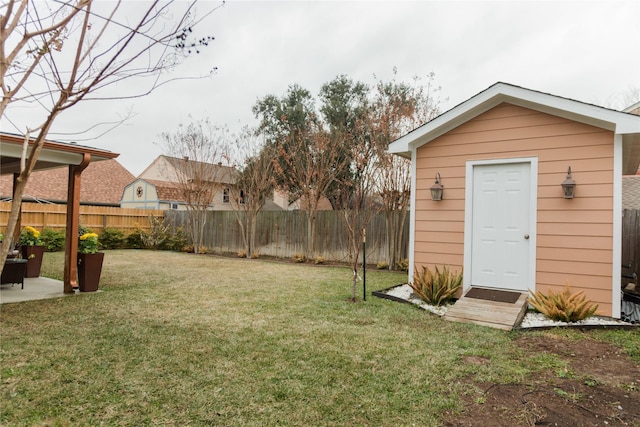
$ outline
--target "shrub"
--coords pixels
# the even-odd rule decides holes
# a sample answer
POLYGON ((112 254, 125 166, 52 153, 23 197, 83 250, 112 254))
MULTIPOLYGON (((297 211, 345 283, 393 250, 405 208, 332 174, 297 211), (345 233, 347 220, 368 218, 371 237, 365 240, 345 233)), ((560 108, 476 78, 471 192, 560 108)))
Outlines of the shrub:
POLYGON ((165 219, 156 217, 150 215, 149 219, 150 231, 142 236, 143 243, 146 248, 155 249, 167 249, 169 238, 170 240, 171 234, 170 225, 165 224, 165 219))
POLYGON ((142 249, 146 248, 145 241, 146 235, 147 233, 143 230, 138 228, 126 237, 126 247, 133 249, 142 249))
POLYGON ((206 254, 208 252, 208 248, 205 246, 199 246, 198 253, 199 254, 206 254))
POLYGON ((377 269, 381 270, 388 269, 389 266, 387 262, 383 261, 379 261, 376 266, 377 268, 377 269))
POLYGON ((100 236, 100 241, 102 249, 118 249, 122 247, 125 239, 124 232, 121 230, 114 228, 105 228, 100 236))
MULTIPOLYGON (((172 231, 171 235, 166 242, 166 248, 164 249, 175 251, 185 251, 185 249, 189 244, 189 240, 183 229, 179 227, 172 231)), ((191 246, 188 252, 193 252, 193 247, 191 246)))
POLYGON ((252 252, 250 257, 252 258, 250 259, 258 259, 260 257, 260 253, 258 252, 252 252))
POLYGON ((324 264, 325 260, 323 257, 319 256, 315 258, 314 263, 317 264, 324 264))
POLYGON ((247 257, 247 253, 246 250, 240 250, 237 252, 237 256, 240 258, 245 258, 247 257))
POLYGON ((300 263, 304 263, 306 260, 306 256, 303 254, 296 254, 293 256, 293 260, 296 262, 300 263))
POLYGON ((397 265, 397 269, 401 271, 408 271, 409 262, 406 258, 401 261, 399 261, 397 265))
POLYGON ((563 292, 555 293, 550 289, 548 295, 539 291, 534 293, 529 291, 530 295, 529 304, 547 317, 554 321, 575 322, 585 319, 595 314, 599 306, 586 299, 583 290, 572 294, 568 282, 563 292))
POLYGON ((427 266, 422 266, 422 272, 416 271, 413 277, 413 283, 408 283, 419 297, 426 302, 433 305, 438 306, 442 305, 450 300, 454 299, 456 293, 460 288, 462 284, 462 272, 458 273, 450 272, 447 266, 443 266, 441 272, 436 265, 434 273, 427 266))
POLYGON ((42 232, 40 237, 44 246, 46 246, 47 251, 51 252, 55 252, 63 250, 65 242, 65 234, 63 231, 59 231, 48 228, 44 228, 42 232))

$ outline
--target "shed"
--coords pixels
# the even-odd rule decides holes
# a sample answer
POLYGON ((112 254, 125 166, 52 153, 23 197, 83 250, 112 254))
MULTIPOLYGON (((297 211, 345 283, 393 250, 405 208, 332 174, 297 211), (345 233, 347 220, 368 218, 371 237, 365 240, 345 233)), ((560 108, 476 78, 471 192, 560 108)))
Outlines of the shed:
POLYGON ((635 173, 640 163, 640 117, 633 115, 505 83, 497 83, 392 143, 389 148, 390 152, 412 159, 409 265, 409 274, 424 265, 433 266, 447 264, 450 268, 464 271, 463 293, 475 286, 519 292, 561 290, 569 283, 574 291, 584 290, 588 299, 600 304, 599 314, 620 318, 621 308, 621 249, 622 175, 635 173), (561 184, 567 177, 569 169, 575 184, 575 198, 565 198, 561 184), (430 190, 437 176, 443 188, 442 201, 432 201, 430 190))

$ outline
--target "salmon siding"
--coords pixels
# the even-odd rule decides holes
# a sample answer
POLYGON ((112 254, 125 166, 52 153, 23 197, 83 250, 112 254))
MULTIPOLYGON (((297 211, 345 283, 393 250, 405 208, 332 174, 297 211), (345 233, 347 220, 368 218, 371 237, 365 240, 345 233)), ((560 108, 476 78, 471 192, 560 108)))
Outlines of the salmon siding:
POLYGON ((568 281, 574 290, 585 290, 588 298, 600 305, 599 314, 612 315, 611 297, 613 246, 613 132, 507 103, 502 103, 416 149, 415 231, 414 252, 415 267, 448 264, 454 269, 461 269, 464 263, 465 200, 466 166, 468 161, 523 158, 538 158, 537 203, 536 290, 561 290, 568 281), (569 165, 577 185, 575 199, 564 199, 560 183, 564 180, 569 165), (433 184, 436 172, 441 175, 445 198, 440 202, 432 202, 428 188, 433 184))

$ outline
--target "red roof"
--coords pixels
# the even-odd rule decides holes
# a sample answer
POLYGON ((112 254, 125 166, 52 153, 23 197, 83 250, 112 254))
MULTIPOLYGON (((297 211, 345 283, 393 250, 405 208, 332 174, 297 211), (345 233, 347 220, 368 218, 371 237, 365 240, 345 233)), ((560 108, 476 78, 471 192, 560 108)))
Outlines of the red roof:
POLYGON ((154 185, 157 193, 158 199, 161 201, 181 202, 184 201, 184 197, 183 190, 180 184, 171 182, 154 180, 144 180, 147 182, 154 185))
MULTIPOLYGON (((89 205, 108 205, 119 206, 125 186, 131 183, 136 178, 115 159, 101 161, 91 162, 83 172, 81 176, 81 186, 80 199, 82 204, 89 205)), ((30 177, 23 196, 23 200, 41 200, 58 203, 67 203, 68 168, 64 167, 58 168, 33 172, 30 177)), ((12 198, 12 184, 13 176, 4 174, 0 179, 0 195, 2 199, 12 198)))

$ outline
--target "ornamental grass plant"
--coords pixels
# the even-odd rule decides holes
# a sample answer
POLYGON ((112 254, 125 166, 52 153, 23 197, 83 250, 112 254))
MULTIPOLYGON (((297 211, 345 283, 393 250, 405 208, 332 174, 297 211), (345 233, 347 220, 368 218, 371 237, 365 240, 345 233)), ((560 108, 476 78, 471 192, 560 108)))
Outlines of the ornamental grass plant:
POLYGON ((462 272, 458 273, 452 272, 446 265, 440 270, 436 265, 433 272, 426 266, 422 266, 422 271, 418 272, 417 269, 413 277, 413 281, 409 284, 416 294, 423 300, 428 303, 436 306, 440 306, 454 299, 456 294, 462 285, 462 272))
POLYGON ((597 312, 598 305, 587 300, 583 290, 573 294, 568 283, 562 292, 555 293, 550 289, 548 293, 528 291, 530 294, 529 303, 532 307, 552 320, 572 323, 580 321, 592 316, 597 312))

